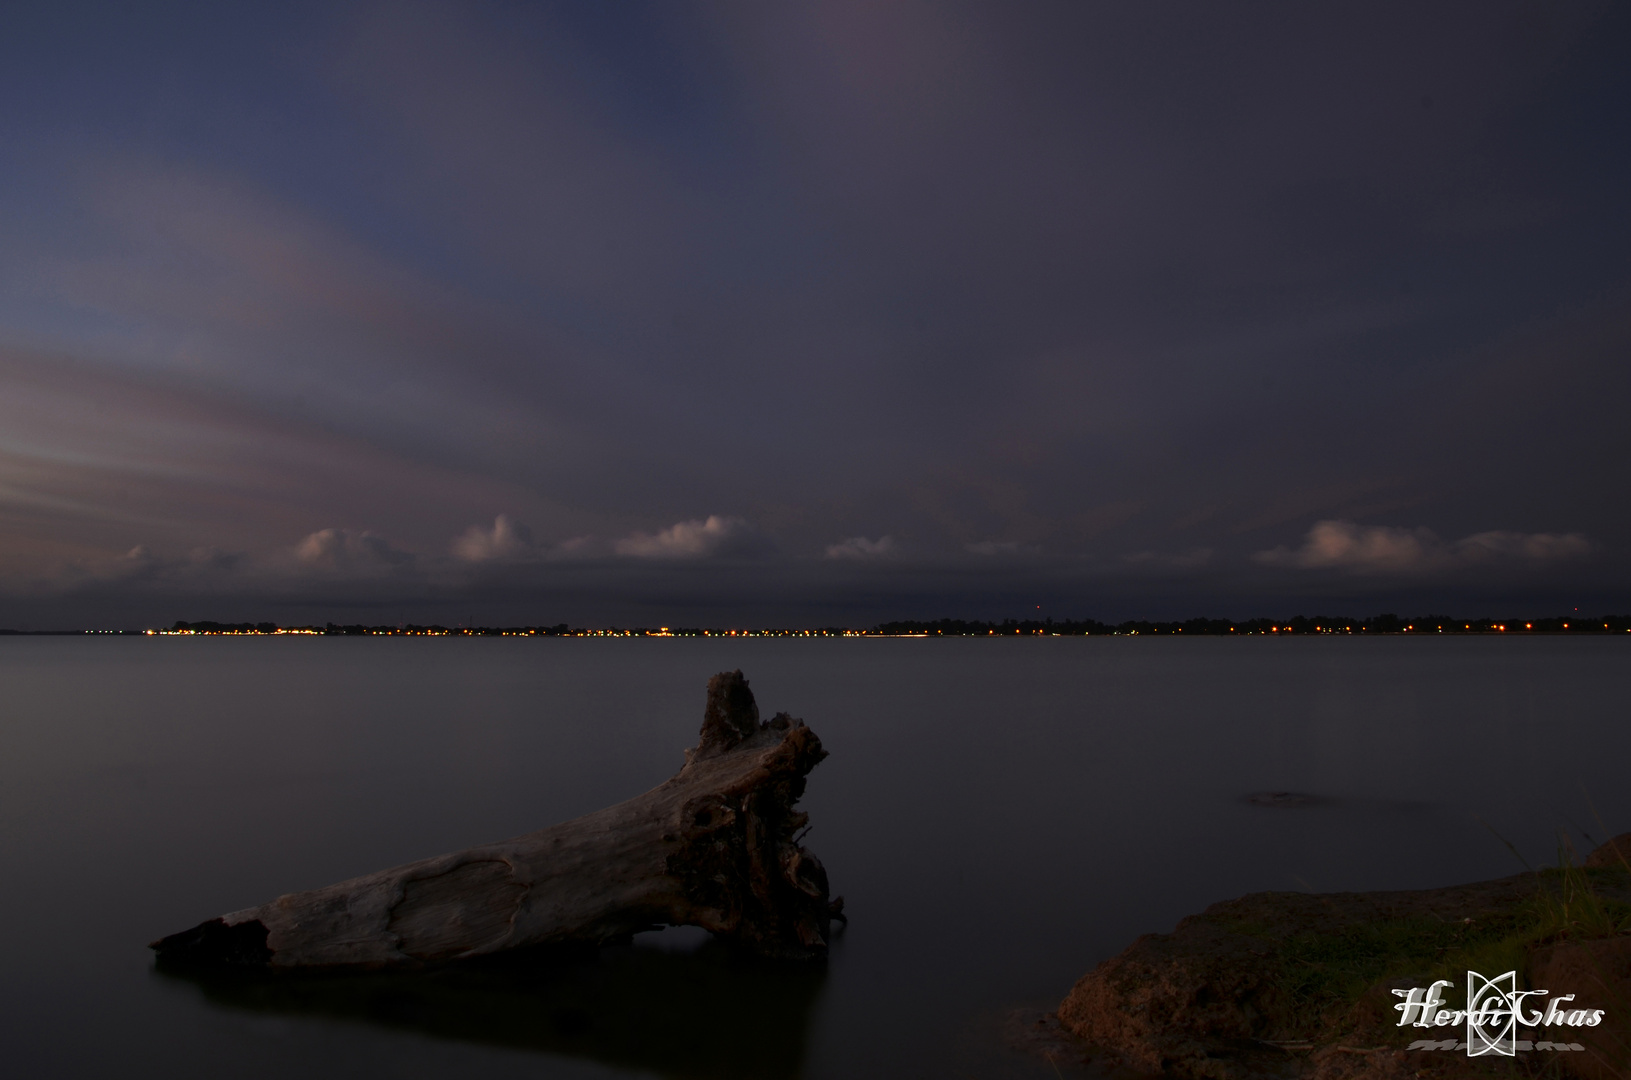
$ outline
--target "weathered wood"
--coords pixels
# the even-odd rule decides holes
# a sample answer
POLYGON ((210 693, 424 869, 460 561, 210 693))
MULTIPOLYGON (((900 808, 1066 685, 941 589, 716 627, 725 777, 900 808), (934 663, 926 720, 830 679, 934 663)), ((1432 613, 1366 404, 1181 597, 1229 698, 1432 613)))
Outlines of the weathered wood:
POLYGON ((222 916, 153 943, 163 961, 295 968, 321 966, 402 966, 480 956, 518 947, 613 942, 662 925, 696 925, 772 958, 811 958, 825 954, 831 918, 840 916, 842 900, 828 901, 828 878, 819 860, 795 841, 808 816, 794 810, 810 770, 827 755, 806 724, 783 713, 762 724, 748 683, 738 670, 711 678, 700 739, 677 775, 641 796, 589 815, 516 838, 393 868, 222 916))

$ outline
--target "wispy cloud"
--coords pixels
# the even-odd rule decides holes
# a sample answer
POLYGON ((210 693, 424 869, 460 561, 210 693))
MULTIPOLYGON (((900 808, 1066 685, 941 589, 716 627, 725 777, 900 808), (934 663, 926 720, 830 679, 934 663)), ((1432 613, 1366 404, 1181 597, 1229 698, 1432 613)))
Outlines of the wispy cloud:
POLYGON ((1295 550, 1282 546, 1256 553, 1254 558, 1259 564, 1304 569, 1339 569, 1359 573, 1420 573, 1504 560, 1544 563, 1577 557, 1591 551, 1591 544, 1580 534, 1525 533, 1494 531, 1475 534, 1449 544, 1428 529, 1361 525, 1349 521, 1327 520, 1314 524, 1301 548, 1295 550))
MULTIPOLYGON (((1614 161, 1593 185, 1485 164, 1528 161, 1534 118, 1568 104, 1546 88, 1611 76, 1614 48, 1572 49, 1599 34, 1568 14, 1514 48, 1511 17, 1425 13, 1402 36, 1366 10, 1321 9, 1297 21, 1229 5, 1174 22, 1152 7, 1029 6, 1023 17, 940 3, 680 6, 629 36, 539 5, 416 2, 302 7, 269 39, 251 5, 210 20, 148 4, 141 19, 73 27, 49 15, 7 28, 15 63, 0 217, 0 586, 216 598, 262 596, 524 613, 566 605, 589 623, 626 610, 716 620, 730 594, 774 621, 827 604, 845 621, 917 613, 1002 611, 1026 598, 1107 616, 1115 588, 1190 605, 1248 593, 1240 609, 1356 584, 1533 577, 1531 595, 1619 607, 1631 592, 1631 506, 1610 494, 1627 486, 1631 432, 1614 413, 1631 394, 1631 294, 1609 264, 1576 258, 1583 235, 1622 250, 1631 231, 1616 212, 1631 166, 1614 161), (68 76, 100 36, 119 36, 91 77, 68 76), (108 86, 145 122, 109 132, 108 86)), ((1560 126, 1557 161, 1601 163, 1602 122, 1560 126)))
POLYGON ((704 520, 691 520, 680 522, 654 534, 636 532, 613 543, 613 550, 619 555, 648 559, 684 559, 744 553, 755 546, 756 537, 750 525, 742 518, 711 515, 704 520))
POLYGON ((825 556, 830 559, 869 560, 887 557, 896 551, 896 544, 891 536, 885 535, 875 540, 862 536, 853 537, 829 545, 825 550, 825 556))

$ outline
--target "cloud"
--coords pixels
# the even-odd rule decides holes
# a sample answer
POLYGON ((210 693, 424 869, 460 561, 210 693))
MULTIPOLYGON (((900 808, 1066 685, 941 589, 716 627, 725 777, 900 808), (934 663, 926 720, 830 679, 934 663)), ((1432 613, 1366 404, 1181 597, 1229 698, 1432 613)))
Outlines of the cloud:
POLYGON ((1505 531, 1492 531, 1472 535, 1458 542, 1456 548, 1461 557, 1470 561, 1489 556, 1507 556, 1543 562, 1573 558, 1589 553, 1592 549, 1591 543, 1583 536, 1577 533, 1563 534, 1540 533, 1528 534, 1505 531))
POLYGON ((186 562, 188 566, 205 570, 232 571, 241 566, 245 561, 243 553, 228 551, 212 546, 199 546, 189 551, 186 562))
POLYGON ((1138 566, 1159 567, 1175 569, 1192 569, 1204 566, 1211 562, 1213 555, 1213 549, 1206 547, 1198 547, 1182 553, 1164 553, 1152 551, 1145 551, 1132 554, 1125 557, 1127 563, 1138 566))
POLYGON ((690 520, 678 523, 655 534, 637 532, 614 542, 613 549, 619 555, 648 559, 688 559, 743 552, 753 546, 754 534, 748 523, 740 518, 711 515, 705 520, 690 520))
POLYGON ((109 588, 136 590, 181 590, 219 587, 241 577, 240 569, 245 562, 244 554, 211 547, 198 547, 179 557, 156 551, 145 543, 139 543, 124 551, 113 555, 91 554, 61 561, 35 574, 6 574, 0 577, 0 589, 13 593, 45 596, 70 594, 109 588))
POLYGON ((825 557, 831 559, 868 560, 886 557, 893 553, 896 546, 892 536, 885 535, 874 541, 863 536, 852 537, 830 545, 825 550, 825 557))
POLYGON ((1291 566, 1305 569, 1337 567, 1374 571, 1419 569, 1441 543, 1429 529, 1410 530, 1381 526, 1362 527, 1350 522, 1327 520, 1316 523, 1308 534, 1303 547, 1295 552, 1283 546, 1255 554, 1254 560, 1265 565, 1291 566))
POLYGON ((772 621, 846 598, 851 619, 976 612, 976 582, 996 614, 1027 595, 1104 616, 1113 591, 1248 597, 1242 608, 1373 573, 1560 566, 1583 538, 1465 530, 1564 527, 1591 535, 1603 557, 1552 597, 1631 596, 1631 504, 1602 495, 1626 487, 1631 436, 1612 404, 1631 396, 1631 294, 1609 264, 1577 257, 1582 235, 1623 250, 1631 229, 1615 211, 1631 162, 1603 163, 1601 125, 1569 124, 1546 174, 1482 165, 1531 159, 1535 118, 1567 104, 1553 89, 1591 84, 1618 49, 1570 49, 1572 15, 1513 46, 1516 15, 1425 14, 1405 35, 1365 10, 1296 18, 1226 9, 1179 21, 1079 5, 1029 6, 1021 16, 911 0, 901 5, 694 5, 631 38, 532 5, 320 5, 288 25, 310 49, 228 68, 193 62, 245 36, 226 23, 155 14, 100 75, 152 122, 106 139, 104 88, 69 77, 84 35, 43 33, 11 133, 0 281, 0 582, 128 576, 135 590, 445 604, 456 619, 523 594, 569 596, 588 625, 634 607, 661 618, 718 619, 726 584, 772 621), (705 508, 739 515, 809 555, 743 566, 727 557, 753 534, 676 517, 705 508), (1309 525, 1338 511, 1355 522, 1430 525, 1438 535, 1359 528, 1304 547, 1309 525), (366 524, 393 543, 330 537, 297 561, 292 544, 322 522, 366 524), (869 521, 909 537, 886 554, 849 541, 869 521), (237 567, 177 562, 199 545, 244 553, 237 567), (1218 552, 1205 568, 1182 568, 1203 544, 1218 552), (140 539, 158 561, 117 560, 140 539), (240 154, 235 134, 251 128, 260 152, 240 154))
POLYGON ((534 550, 530 533, 525 526, 515 523, 506 514, 498 514, 490 530, 474 525, 452 543, 452 551, 455 558, 467 562, 513 561, 528 556, 534 550))
POLYGON ((115 583, 135 584, 158 578, 174 568, 174 562, 156 557, 146 544, 138 544, 121 554, 111 558, 94 560, 87 562, 74 561, 60 567, 54 577, 41 582, 48 588, 65 586, 71 588, 89 585, 115 583))
POLYGON ((552 554, 562 558, 574 558, 585 557, 595 554, 600 543, 593 536, 584 535, 570 538, 556 545, 552 554))
POLYGON ((1257 553, 1254 558, 1259 564, 1307 569, 1341 569, 1359 573, 1419 573, 1503 560, 1519 560, 1533 563, 1552 562, 1585 554, 1592 546, 1581 534, 1524 533, 1497 531, 1476 534, 1447 544, 1429 529, 1362 525, 1340 520, 1323 520, 1312 526, 1302 547, 1294 551, 1283 546, 1257 553))
POLYGON ((1028 552, 1034 549, 1018 542, 1012 541, 994 541, 988 540, 965 545, 965 550, 972 554, 984 557, 1003 556, 1010 556, 1028 552))
POLYGON ((378 572, 398 569, 411 565, 416 559, 412 553, 396 547, 384 538, 368 531, 358 532, 336 528, 329 528, 310 533, 296 547, 294 553, 298 562, 308 567, 336 571, 378 572))

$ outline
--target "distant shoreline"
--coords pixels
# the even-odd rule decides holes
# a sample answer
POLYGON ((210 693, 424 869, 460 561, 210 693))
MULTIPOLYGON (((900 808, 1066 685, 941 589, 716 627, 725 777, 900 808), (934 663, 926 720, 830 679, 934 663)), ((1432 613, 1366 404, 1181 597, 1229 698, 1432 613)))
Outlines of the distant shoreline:
POLYGON ((611 637, 787 637, 889 638, 1057 636, 1419 636, 1425 634, 1475 636, 1603 636, 1631 632, 1631 616, 1562 617, 1546 619, 1468 619, 1434 615, 1404 620, 1390 613, 1359 619, 1319 616, 1279 620, 1263 618, 1237 621, 1202 618, 1168 622, 1133 620, 1111 625, 1093 620, 1008 620, 989 622, 944 619, 931 622, 895 621, 868 628, 826 627, 817 628, 573 627, 566 624, 503 627, 422 625, 309 624, 285 627, 275 623, 176 622, 169 627, 132 630, 0 630, 0 636, 272 636, 611 637))

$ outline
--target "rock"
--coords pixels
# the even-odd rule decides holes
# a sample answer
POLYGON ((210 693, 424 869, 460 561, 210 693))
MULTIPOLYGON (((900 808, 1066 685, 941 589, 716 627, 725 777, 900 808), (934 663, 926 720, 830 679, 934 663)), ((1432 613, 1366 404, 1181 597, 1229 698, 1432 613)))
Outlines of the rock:
POLYGON ((1274 951, 1270 944, 1225 930, 1212 908, 1204 915, 1184 920, 1173 935, 1147 935, 1079 981, 1057 1011, 1061 1023, 1072 1034, 1114 1051, 1133 1067, 1151 1072, 1175 1071, 1186 1076, 1223 1078, 1233 1076, 1241 1054, 1273 1057, 1283 1053, 1252 1044, 1285 1026, 1273 994, 1271 970, 1274 951))
MULTIPOLYGON (((1510 878, 1434 890, 1344 894, 1259 893, 1218 904, 1181 921, 1172 933, 1146 935, 1081 979, 1058 1008, 1061 1026, 1141 1071, 1208 1080, 1245 1080, 1257 1077, 1299 1077, 1308 1080, 1392 1080, 1407 1077, 1455 1078, 1506 1075, 1512 1058, 1468 1058, 1465 1053, 1406 1050, 1422 1031, 1399 1027, 1392 987, 1427 986, 1432 959, 1461 940, 1476 940, 1479 932, 1501 938, 1549 878, 1527 873, 1510 878), (1417 952, 1429 958, 1421 973, 1381 982, 1384 967, 1417 952), (1334 989, 1360 977, 1374 981, 1356 1001, 1334 989)), ((1621 899, 1631 899, 1631 887, 1611 880, 1602 887, 1621 899)), ((1621 1080, 1622 1073, 1593 1073, 1582 1080, 1621 1080)))
POLYGON ((1593 850, 1585 859, 1584 866, 1588 868, 1626 868, 1631 862, 1631 833, 1625 833, 1611 839, 1593 850))
MULTIPOLYGON (((1564 1031, 1567 1041, 1585 1046, 1586 1052, 1559 1055, 1558 1061, 1569 1071, 1583 1080, 1631 1080, 1631 936, 1575 942, 1565 942, 1539 948, 1529 957, 1529 986, 1548 989, 1551 997, 1573 993, 1577 1004, 1604 1008, 1605 1013, 1599 1026, 1552 1029, 1564 1031)), ((1624 842, 1631 834, 1616 839, 1624 842)))

